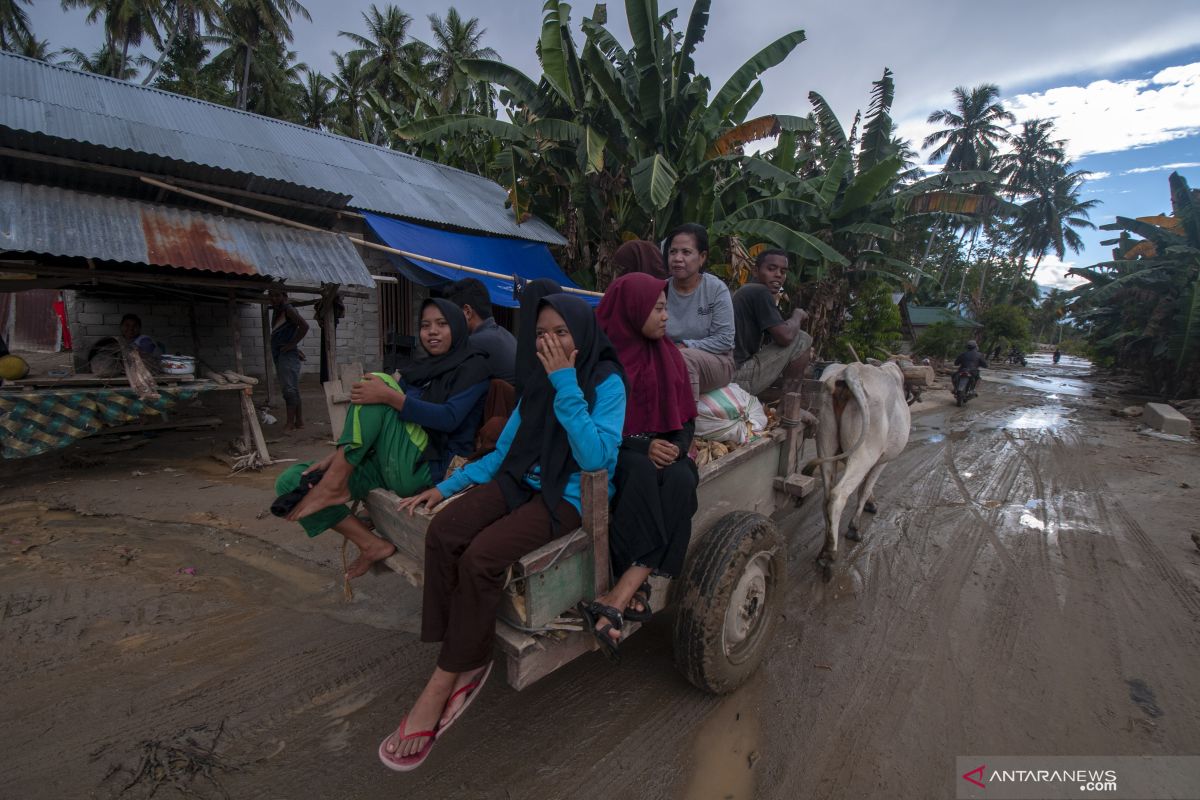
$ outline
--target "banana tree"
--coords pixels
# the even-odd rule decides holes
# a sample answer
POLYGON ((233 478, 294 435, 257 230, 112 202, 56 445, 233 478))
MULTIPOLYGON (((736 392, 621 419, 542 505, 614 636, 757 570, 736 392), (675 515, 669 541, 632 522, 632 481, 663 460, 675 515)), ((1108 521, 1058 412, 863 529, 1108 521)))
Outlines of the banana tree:
POLYGON ((1101 359, 1119 366, 1140 371, 1151 388, 1178 396, 1190 396, 1200 389, 1200 207, 1184 178, 1175 172, 1169 178, 1172 206, 1172 215, 1134 219, 1121 217, 1101 229, 1121 231, 1120 237, 1104 243, 1115 246, 1112 259, 1086 268, 1071 269, 1067 273, 1084 278, 1088 282, 1075 290, 1071 310, 1090 327, 1089 338, 1101 359))

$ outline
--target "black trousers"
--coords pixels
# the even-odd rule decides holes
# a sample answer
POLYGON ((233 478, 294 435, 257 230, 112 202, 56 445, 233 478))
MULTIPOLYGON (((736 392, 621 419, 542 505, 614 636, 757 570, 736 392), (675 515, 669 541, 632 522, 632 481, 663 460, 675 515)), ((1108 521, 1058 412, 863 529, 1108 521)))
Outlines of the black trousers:
POLYGON ((609 530, 610 547, 614 573, 618 578, 631 566, 650 567, 655 575, 674 578, 681 573, 691 534, 691 520, 698 507, 696 492, 698 484, 698 471, 693 461, 685 456, 667 467, 660 470, 646 455, 621 448, 615 475, 616 492, 609 530))

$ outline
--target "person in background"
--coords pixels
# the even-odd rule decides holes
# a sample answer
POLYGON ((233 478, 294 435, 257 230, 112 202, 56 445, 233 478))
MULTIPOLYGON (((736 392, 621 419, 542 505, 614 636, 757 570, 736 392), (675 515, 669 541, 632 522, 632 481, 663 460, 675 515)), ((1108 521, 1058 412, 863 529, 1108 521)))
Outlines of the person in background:
POLYGON ((345 305, 340 297, 334 297, 334 310, 333 331, 326 331, 325 308, 326 299, 322 296, 314 305, 314 317, 320 329, 320 345, 319 376, 322 383, 330 381, 328 358, 327 341, 327 336, 336 336, 336 328, 345 314, 345 305))
POLYGON ((980 368, 988 368, 988 363, 985 359, 983 353, 979 351, 977 343, 973 340, 966 342, 966 349, 955 358, 954 365, 962 368, 970 373, 971 379, 968 388, 968 392, 974 392, 980 378, 980 368))
POLYGON ((454 282, 445 293, 445 297, 462 309, 470 332, 470 341, 473 346, 488 357, 493 378, 515 385, 515 365, 517 342, 513 334, 496 323, 488 291, 484 284, 477 279, 468 277, 454 282))
POLYGON ((811 355, 812 338, 800 328, 808 316, 803 310, 795 309, 786 321, 775 303, 782 292, 789 267, 788 256, 784 250, 765 250, 757 256, 750 281, 740 288, 732 297, 736 332, 734 358, 737 366, 732 380, 750 394, 759 395, 782 375, 784 379, 783 392, 798 392, 811 355))
POLYGON ((162 355, 162 350, 150 336, 142 334, 142 321, 136 314, 128 313, 123 316, 121 323, 121 332, 123 347, 135 350, 147 360, 155 360, 162 355))
POLYGON ((288 296, 282 288, 269 289, 268 298, 273 313, 271 323, 271 353, 277 372, 286 409, 285 431, 298 430, 304 427, 303 422, 299 381, 303 356, 299 349, 299 344, 308 333, 309 325, 288 301, 288 296))
POLYGON ((708 236, 704 227, 689 222, 673 230, 665 239, 664 254, 671 277, 668 285, 667 300, 668 320, 667 335, 682 351, 692 387, 693 399, 698 401, 701 394, 730 384, 735 368, 732 353, 735 341, 735 331, 732 301, 728 288, 720 279, 710 273, 702 271, 708 256, 708 236))
POLYGON ((665 338, 668 321, 664 281, 645 274, 632 273, 617 279, 608 287, 596 313, 601 327, 612 341, 626 374, 629 386, 622 440, 614 483, 616 487, 609 536, 615 585, 588 607, 594 635, 615 661, 620 639, 620 619, 647 621, 651 616, 649 576, 673 578, 680 574, 691 535, 691 519, 697 508, 698 469, 688 455, 695 426, 696 407, 682 353, 665 338))
POLYGON ((612 257, 616 277, 634 273, 645 273, 664 280, 669 277, 662 250, 652 242, 641 240, 631 240, 620 245, 614 253, 612 257))
POLYGON ((467 489, 470 493, 437 512, 426 531, 421 641, 441 644, 434 672, 397 729, 378 745, 378 758, 392 770, 407 771, 421 766, 434 745, 477 696, 491 670, 496 619, 509 566, 520 557, 579 527, 582 518, 582 471, 607 470, 610 496, 626 406, 625 382, 615 350, 598 327, 592 309, 582 299, 554 293, 539 301, 536 320, 524 319, 521 325, 535 331, 537 369, 526 375, 522 397, 493 452, 469 464, 433 488, 400 501, 400 511, 435 507, 445 498, 467 489))

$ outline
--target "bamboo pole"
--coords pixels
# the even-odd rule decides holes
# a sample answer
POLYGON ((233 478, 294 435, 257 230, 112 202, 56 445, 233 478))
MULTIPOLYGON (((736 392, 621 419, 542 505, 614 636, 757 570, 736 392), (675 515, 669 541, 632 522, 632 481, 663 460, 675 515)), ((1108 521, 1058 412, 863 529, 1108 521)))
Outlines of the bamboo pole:
MULTIPOLYGON (((467 266, 371 242, 361 238, 305 224, 189 190, 143 175, 140 180, 148 184, 181 194, 185 196, 269 221, 311 232, 345 236, 350 241, 362 247, 436 265, 470 274, 516 282, 516 276, 467 266)), ((568 287, 563 287, 564 292, 585 296, 602 297, 603 293, 568 287)))

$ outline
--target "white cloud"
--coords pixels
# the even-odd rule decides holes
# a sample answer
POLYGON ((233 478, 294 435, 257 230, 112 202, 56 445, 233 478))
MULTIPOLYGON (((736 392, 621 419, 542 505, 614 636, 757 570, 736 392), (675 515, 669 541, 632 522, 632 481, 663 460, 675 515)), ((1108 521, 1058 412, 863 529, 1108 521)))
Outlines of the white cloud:
POLYGON ((1053 253, 1043 258, 1035 276, 1036 282, 1046 288, 1071 289, 1084 282, 1085 279, 1075 276, 1066 275, 1067 270, 1081 265, 1074 261, 1061 261, 1053 253))
MULTIPOLYGON (((1150 79, 1101 80, 1082 86, 1062 86, 1035 93, 1021 94, 1005 99, 1006 106, 1021 121, 1032 118, 1053 118, 1057 136, 1067 140, 1069 157, 1076 159, 1092 154, 1124 151, 1186 137, 1200 133, 1200 62, 1163 69, 1150 79)), ((941 126, 929 124, 920 118, 900 122, 899 134, 918 143, 941 126)), ((1185 168, 1197 165, 1189 164, 1173 168, 1185 168)))
POLYGON ((1113 174, 1108 171, 1092 171, 1086 178, 1087 181, 1093 182, 1102 180, 1111 176, 1113 174))
POLYGON ((1135 168, 1124 171, 1121 175, 1140 174, 1161 171, 1198 168, 1200 166, 1200 162, 1179 162, 1148 167, 1135 168))
POLYGON ((1095 153, 1117 152, 1160 143, 1200 133, 1200 62, 1164 69, 1148 80, 1096 81, 1084 86, 1068 86, 1053 88, 1044 92, 1018 95, 1009 100, 1008 107, 1021 120, 1032 118, 1053 118, 1058 136, 1067 140, 1069 155, 1075 159, 1095 153))

